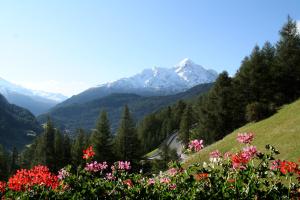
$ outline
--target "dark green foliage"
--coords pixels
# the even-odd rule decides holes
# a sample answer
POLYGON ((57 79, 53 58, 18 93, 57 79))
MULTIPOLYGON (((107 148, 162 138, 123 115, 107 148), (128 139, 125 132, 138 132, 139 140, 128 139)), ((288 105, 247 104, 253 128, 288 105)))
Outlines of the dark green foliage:
POLYGON ((41 128, 36 119, 30 112, 25 109, 12 104, 9 104, 5 98, 0 94, 0 144, 2 144, 4 148, 12 150, 13 147, 16 147, 17 149, 21 149, 27 144, 31 143, 35 136, 41 132, 41 128))
POLYGON ((276 64, 275 68, 276 72, 274 75, 275 81, 279 83, 275 93, 278 95, 278 104, 290 102, 296 99, 300 96, 300 35, 297 29, 297 25, 295 21, 288 17, 288 21, 283 27, 280 32, 280 38, 276 46, 277 53, 276 54, 276 64))
POLYGON ((51 169, 55 169, 55 156, 56 158, 55 151, 55 132, 56 132, 52 123, 49 118, 48 121, 45 127, 44 136, 44 144, 42 148, 45 153, 44 156, 44 163, 40 163, 47 166, 51 169))
POLYGON ((62 162, 62 166, 65 166, 71 163, 72 163, 72 159, 71 148, 72 148, 71 141, 68 135, 66 134, 64 134, 63 137, 63 151, 62 162))
POLYGON ((185 110, 181 118, 180 124, 179 135, 179 139, 184 143, 182 144, 187 145, 189 143, 190 139, 190 130, 192 126, 192 124, 194 120, 192 119, 193 117, 192 110, 191 106, 186 106, 185 110))
POLYGON ((81 129, 79 129, 76 137, 73 143, 71 151, 72 159, 73 163, 72 164, 76 166, 78 166, 84 163, 83 158, 82 160, 83 153, 83 149, 86 149, 88 145, 88 141, 87 136, 83 130, 81 129))
POLYGON ((206 138, 208 141, 221 139, 223 137, 232 130, 236 121, 238 121, 234 112, 235 111, 234 107, 235 105, 233 97, 232 79, 228 76, 227 72, 222 72, 219 76, 215 83, 215 84, 208 94, 201 99, 198 112, 199 112, 198 134, 199 134, 197 138, 203 138, 208 134, 212 136, 206 138))
POLYGON ((154 114, 150 114, 143 119, 139 125, 139 131, 138 129, 139 138, 141 142, 142 149, 144 153, 150 152, 152 148, 157 145, 157 141, 160 141, 164 139, 165 138, 165 134, 161 134, 160 128, 161 126, 161 122, 154 114))
POLYGON ((0 145, 0 174, 1 180, 2 180, 7 178, 9 174, 8 163, 9 163, 8 154, 5 150, 1 144, 0 145))
POLYGON ((12 152, 11 157, 9 169, 9 174, 14 174, 17 169, 19 169, 18 160, 18 152, 16 147, 14 147, 12 152))
POLYGON ((140 151, 140 142, 139 142, 135 126, 130 114, 128 106, 125 106, 120 124, 115 140, 115 147, 116 155, 118 156, 119 160, 127 160, 131 161, 136 160, 139 158, 141 152, 140 151))
POLYGON ((267 104, 258 102, 254 102, 249 104, 246 106, 246 120, 249 122, 256 122, 265 118, 269 116, 275 112, 270 108, 271 107, 267 104))
POLYGON ((106 111, 102 111, 97 122, 96 127, 96 128, 91 135, 90 141, 94 148, 95 154, 96 152, 95 159, 95 160, 100 161, 110 161, 110 162, 114 161, 113 146, 113 137, 110 130, 109 120, 108 119, 106 111))
POLYGON ((153 161, 149 161, 151 162, 151 169, 152 173, 157 173, 164 170, 168 169, 168 165, 171 161, 175 161, 179 159, 179 157, 177 153, 176 149, 170 149, 167 145, 163 145, 161 148, 161 150, 160 159, 157 159, 153 161))

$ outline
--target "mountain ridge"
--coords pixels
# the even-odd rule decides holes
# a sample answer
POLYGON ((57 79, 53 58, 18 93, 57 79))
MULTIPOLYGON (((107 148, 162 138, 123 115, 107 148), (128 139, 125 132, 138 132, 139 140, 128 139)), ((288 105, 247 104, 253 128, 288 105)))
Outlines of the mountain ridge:
POLYGON ((132 93, 137 94, 143 96, 159 96, 170 95, 186 91, 187 90, 196 85, 206 83, 210 83, 215 81, 218 75, 217 71, 211 70, 207 70, 200 65, 196 64, 190 59, 186 58, 172 68, 168 68, 156 67, 145 69, 141 72, 137 74, 127 78, 122 78, 118 80, 102 84, 88 89, 79 94, 75 95, 63 102, 55 106, 58 107, 74 104, 72 103, 83 103, 99 98, 106 96, 113 93, 132 93))
POLYGON ((0 93, 5 96, 8 101, 19 106, 26 108, 32 112, 33 114, 38 115, 47 111, 58 103, 67 99, 68 98, 61 94, 52 93, 41 91, 35 90, 31 90, 10 82, 0 77, 0 93))

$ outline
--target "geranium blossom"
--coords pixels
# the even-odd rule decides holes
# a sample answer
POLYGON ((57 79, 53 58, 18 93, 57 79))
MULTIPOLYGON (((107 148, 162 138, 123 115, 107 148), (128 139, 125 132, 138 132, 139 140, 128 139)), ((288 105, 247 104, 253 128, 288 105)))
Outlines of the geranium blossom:
POLYGON ((118 169, 121 170, 130 170, 131 169, 130 162, 128 161, 118 161, 118 169))
POLYGON ((219 150, 214 150, 216 151, 212 151, 210 154, 210 158, 220 158, 221 156, 221 152, 220 154, 219 150))
POLYGON ((168 170, 168 174, 171 176, 175 176, 178 172, 179 171, 175 168, 171 168, 168 170))
POLYGON ((194 177, 196 181, 198 181, 208 178, 209 174, 207 173, 197 173, 199 174, 195 174, 194 177))
POLYGON ((285 174, 289 173, 293 173, 298 171, 298 166, 295 162, 287 161, 281 161, 280 164, 279 168, 280 168, 281 173, 285 174))
POLYGON ((128 180, 124 180, 123 183, 129 187, 133 187, 133 183, 131 179, 126 179, 128 180))
POLYGON ((0 193, 4 193, 6 188, 6 182, 0 181, 0 193))
POLYGON ((170 178, 166 177, 162 177, 164 178, 160 178, 160 183, 164 183, 169 184, 171 182, 170 178))
POLYGON ((148 183, 148 185, 152 185, 155 184, 155 179, 153 178, 149 178, 148 183))
POLYGON ((62 168, 58 173, 57 178, 58 176, 58 179, 62 180, 69 176, 70 175, 68 171, 64 168, 62 168))
POLYGON ((254 134, 252 133, 238 133, 237 140, 239 142, 245 144, 249 144, 253 141, 254 137, 254 134))
POLYGON ((83 150, 83 159, 86 159, 87 160, 94 157, 95 153, 93 150, 93 147, 91 146, 87 148, 88 149, 83 150))
POLYGON ((195 139, 197 140, 193 140, 189 143, 188 148, 192 151, 198 152, 199 151, 204 147, 203 142, 203 140, 199 140, 195 139))
POLYGON ((171 184, 169 187, 169 189, 174 190, 176 189, 177 185, 175 184, 171 184))
POLYGON ((105 179, 106 178, 108 180, 115 180, 116 177, 111 173, 106 173, 105 179))
POLYGON ((95 172, 102 171, 108 168, 107 162, 99 163, 96 161, 89 163, 86 164, 85 169, 86 171, 95 172))
POLYGON ((18 170, 16 174, 9 179, 8 184, 9 189, 17 191, 21 191, 28 190, 33 186, 38 185, 43 185, 50 188, 54 189, 58 187, 59 183, 57 176, 56 176, 50 172, 48 168, 45 166, 35 166, 35 167, 29 170, 25 169, 18 170))
POLYGON ((232 153, 230 152, 226 152, 224 155, 224 159, 230 159, 232 155, 232 153))
POLYGON ((246 169, 245 165, 248 163, 251 158, 248 153, 243 152, 242 152, 232 155, 231 159, 233 168, 236 169, 246 169))

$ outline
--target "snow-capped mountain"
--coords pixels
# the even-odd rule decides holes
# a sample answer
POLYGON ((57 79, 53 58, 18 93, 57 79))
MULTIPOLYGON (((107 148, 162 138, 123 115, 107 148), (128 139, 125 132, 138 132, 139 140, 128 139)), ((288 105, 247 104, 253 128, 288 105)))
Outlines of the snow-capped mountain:
POLYGON ((28 109, 29 110, 34 114, 37 115, 46 112, 50 108, 63 101, 67 99, 67 97, 61 94, 51 93, 41 91, 33 90, 28 89, 0 78, 0 93, 6 97, 9 102, 28 109))
POLYGON ((170 91, 167 93, 181 92, 194 86, 203 83, 207 83, 214 82, 218 74, 213 70, 207 70, 200 65, 195 64, 192 60, 186 58, 174 67, 172 68, 165 68, 155 67, 151 69, 145 69, 140 73, 129 78, 124 78, 113 82, 100 85, 99 87, 116 88, 131 88, 140 89, 144 88, 159 91, 170 91))
POLYGON ((178 64, 171 68, 167 68, 155 67, 151 69, 146 69, 139 73, 131 77, 127 78, 123 78, 116 81, 111 82, 99 85, 99 86, 91 88, 83 92, 68 99, 62 103, 57 106, 63 106, 72 104, 77 103, 82 103, 87 102, 91 100, 103 97, 113 93, 134 93, 140 95, 146 96, 163 95, 168 95, 186 91, 190 88, 199 84, 205 83, 209 83, 214 82, 218 75, 216 71, 212 70, 208 70, 204 68, 200 65, 196 64, 190 59, 184 59, 178 64))

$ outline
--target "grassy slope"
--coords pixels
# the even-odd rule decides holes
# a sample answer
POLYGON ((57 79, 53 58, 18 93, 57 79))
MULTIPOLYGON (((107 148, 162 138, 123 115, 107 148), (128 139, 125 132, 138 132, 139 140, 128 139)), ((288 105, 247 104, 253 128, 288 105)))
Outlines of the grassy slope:
POLYGON ((236 130, 221 140, 205 148, 198 153, 191 156, 185 163, 186 166, 193 163, 198 162, 202 162, 208 160, 209 154, 212 151, 217 149, 224 154, 227 151, 238 151, 242 145, 238 144, 236 140, 237 133, 242 132, 254 132, 255 136, 254 140, 253 145, 257 146, 259 150, 263 151, 266 144, 270 144, 274 146, 280 151, 280 155, 278 155, 278 158, 283 159, 294 161, 298 161, 300 158, 300 99, 291 104, 284 106, 279 112, 272 116, 266 119, 256 123, 250 123, 236 130))

